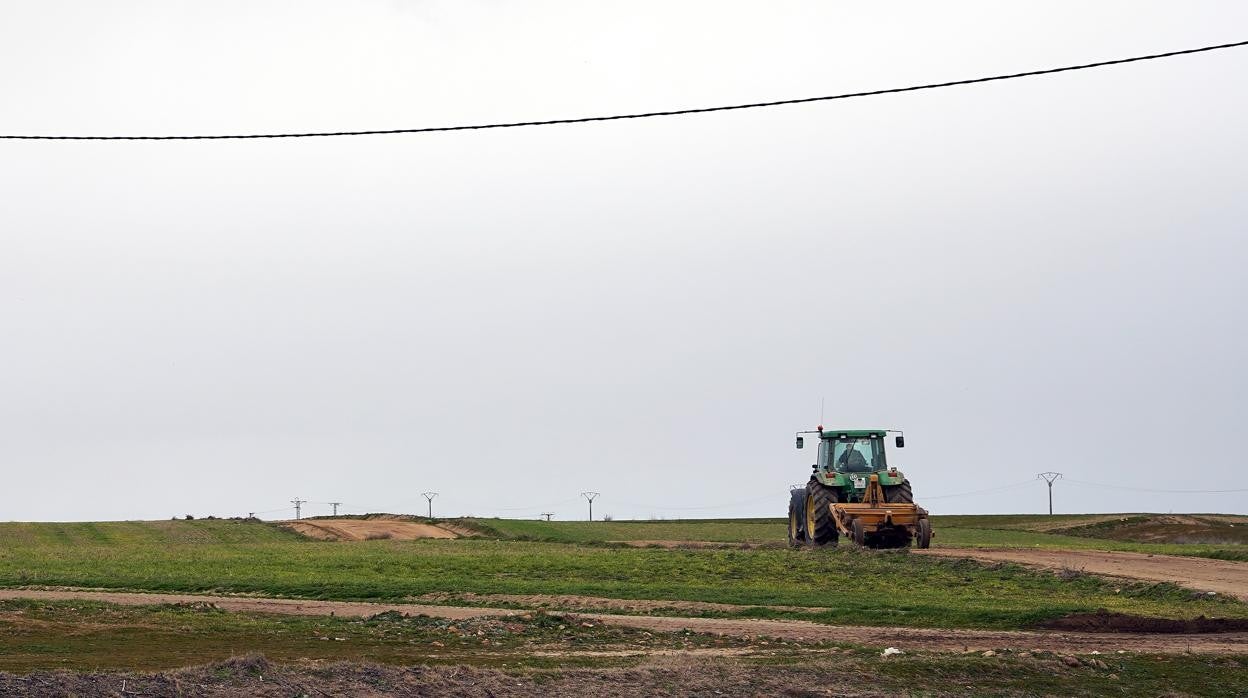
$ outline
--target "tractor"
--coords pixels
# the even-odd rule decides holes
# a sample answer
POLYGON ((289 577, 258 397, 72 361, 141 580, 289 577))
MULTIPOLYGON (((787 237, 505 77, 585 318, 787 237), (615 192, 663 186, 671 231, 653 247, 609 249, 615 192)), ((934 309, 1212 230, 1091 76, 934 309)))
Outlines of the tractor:
MULTIPOLYGON (((886 463, 885 442, 889 429, 825 429, 820 425, 817 430, 796 432, 796 446, 803 449, 806 434, 818 434, 818 451, 811 478, 804 486, 794 486, 790 491, 788 540, 791 547, 836 545, 843 533, 858 546, 878 548, 908 547, 912 542, 919 548, 928 548, 933 534, 926 510, 914 504, 911 484, 904 474, 886 463)), ((895 446, 901 449, 905 444, 904 435, 896 431, 895 446)))

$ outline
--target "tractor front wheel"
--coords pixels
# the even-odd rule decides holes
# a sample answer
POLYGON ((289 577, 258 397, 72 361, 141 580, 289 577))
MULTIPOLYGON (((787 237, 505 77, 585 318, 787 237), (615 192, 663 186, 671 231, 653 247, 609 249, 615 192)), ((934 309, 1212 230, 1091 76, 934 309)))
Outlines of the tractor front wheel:
POLYGON ((830 505, 838 501, 837 493, 834 489, 827 487, 812 479, 807 485, 805 501, 805 536, 807 544, 814 545, 836 544, 839 536, 831 513, 830 505))

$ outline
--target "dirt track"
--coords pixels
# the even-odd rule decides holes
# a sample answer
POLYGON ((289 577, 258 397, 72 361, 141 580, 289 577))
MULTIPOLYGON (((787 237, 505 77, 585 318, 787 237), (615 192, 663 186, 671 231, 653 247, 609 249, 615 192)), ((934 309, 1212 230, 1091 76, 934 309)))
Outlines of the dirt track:
MULTIPOLYGON (((1155 634, 956 630, 909 628, 833 626, 804 621, 673 617, 581 613, 577 616, 610 624, 659 631, 677 632, 683 630, 729 636, 761 636, 792 640, 825 640, 879 647, 892 646, 908 650, 949 651, 1004 649, 1040 650, 1075 653, 1130 651, 1135 652, 1176 653, 1189 652, 1248 655, 1248 633, 1198 634, 1155 634)), ((522 610, 422 605, 319 601, 177 594, 152 594, 80 590, 38 590, 0 589, 0 599, 87 600, 129 605, 172 603, 211 603, 224 610, 305 615, 329 615, 363 617, 390 610, 408 614, 454 619, 520 614, 522 610)))
POLYGON ((1248 601, 1248 563, 1191 557, 1108 551, 1001 548, 933 548, 912 553, 919 554, 960 557, 992 562, 1010 562, 1054 569, 1070 569, 1094 574, 1153 581, 1171 582, 1194 589, 1230 595, 1248 601))

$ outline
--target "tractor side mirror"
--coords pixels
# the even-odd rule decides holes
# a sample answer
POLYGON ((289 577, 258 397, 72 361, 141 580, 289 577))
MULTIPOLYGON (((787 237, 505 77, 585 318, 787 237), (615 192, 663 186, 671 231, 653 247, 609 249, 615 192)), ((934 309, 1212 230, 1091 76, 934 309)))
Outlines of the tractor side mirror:
POLYGON ((897 448, 904 448, 905 444, 905 440, 903 435, 899 435, 895 437, 895 444, 897 448))
POLYGON ((804 438, 801 436, 796 436, 796 448, 801 450, 804 446, 804 438))

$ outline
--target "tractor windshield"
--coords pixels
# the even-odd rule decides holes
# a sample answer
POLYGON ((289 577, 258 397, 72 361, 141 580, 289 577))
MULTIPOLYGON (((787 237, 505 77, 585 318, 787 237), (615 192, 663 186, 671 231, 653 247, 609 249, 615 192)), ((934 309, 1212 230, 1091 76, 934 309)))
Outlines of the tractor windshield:
POLYGON ((833 446, 832 459, 833 468, 838 472, 861 473, 873 472, 886 469, 886 464, 882 438, 876 437, 860 437, 846 440, 838 440, 832 441, 833 446))

